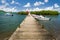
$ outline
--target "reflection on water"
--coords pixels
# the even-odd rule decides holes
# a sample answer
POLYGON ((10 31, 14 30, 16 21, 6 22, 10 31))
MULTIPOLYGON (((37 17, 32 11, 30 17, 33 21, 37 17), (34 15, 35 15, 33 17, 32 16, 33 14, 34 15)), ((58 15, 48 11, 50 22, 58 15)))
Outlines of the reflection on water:
POLYGON ((56 16, 47 16, 45 17, 50 17, 52 19, 49 21, 39 21, 39 23, 43 24, 48 31, 52 33, 55 37, 58 37, 60 34, 60 15, 56 16))
POLYGON ((0 40, 4 40, 4 38, 8 38, 16 29, 20 24, 26 16, 27 15, 23 15, 13 14, 13 16, 7 16, 3 13, 1 14, 0 15, 0 40))

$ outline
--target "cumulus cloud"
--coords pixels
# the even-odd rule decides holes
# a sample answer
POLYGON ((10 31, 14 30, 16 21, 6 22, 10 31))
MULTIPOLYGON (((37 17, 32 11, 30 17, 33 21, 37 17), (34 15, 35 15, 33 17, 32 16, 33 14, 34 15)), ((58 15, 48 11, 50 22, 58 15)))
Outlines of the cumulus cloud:
POLYGON ((6 0, 1 0, 1 3, 4 3, 2 4, 6 3, 6 0))
POLYGON ((26 3, 28 4, 24 5, 24 7, 30 7, 31 6, 30 3, 26 3))
POLYGON ((48 7, 46 7, 45 10, 53 10, 55 8, 52 6, 48 7))
POLYGON ((48 1, 49 0, 45 0, 43 1, 47 3, 48 1))
MULTIPOLYGON (((48 6, 50 7, 41 8, 37 7, 32 9, 27 9, 30 11, 36 11, 47 10, 54 10, 53 6, 48 6)), ((27 10, 26 8, 25 12, 27 10)))
POLYGON ((33 11, 39 11, 42 10, 37 7, 32 10, 33 11))
POLYGON ((20 5, 20 3, 15 1, 16 0, 12 0, 11 4, 15 4, 20 5))
POLYGON ((7 12, 17 12, 18 10, 17 9, 13 7, 14 8, 4 8, 3 10, 7 12))
POLYGON ((18 2, 14 3, 20 6, 21 4, 18 2))
POLYGON ((1 0, 1 2, 4 6, 8 6, 9 4, 9 3, 5 1, 7 0, 1 0))
MULTIPOLYGON (((9 7, 8 8, 9 4, 9 3, 5 1, 7 0, 2 0, 3 5, 0 5, 0 10, 2 10, 8 12, 17 12, 19 10, 15 7, 11 7, 13 8, 9 7)), ((12 0, 11 4, 15 4, 13 3, 18 4, 20 3, 13 1, 15 0, 12 0)))
POLYGON ((28 9, 28 8, 25 10, 24 11, 28 10, 31 11, 36 11, 47 10, 53 10, 54 11, 55 10, 59 12, 60 12, 60 6, 59 8, 55 8, 54 10, 54 6, 48 6, 50 7, 41 8, 37 7, 32 9, 33 8, 28 9))
POLYGON ((14 6, 13 8, 5 8, 4 10, 8 12, 17 12, 17 10, 14 6))
POLYGON ((15 2, 16 1, 12 0, 11 4, 14 4, 15 2))
POLYGON ((59 6, 56 2, 54 5, 55 8, 58 8, 59 6))
POLYGON ((34 5, 35 6, 43 5, 45 3, 43 2, 42 2, 38 1, 40 2, 35 2, 34 5))
POLYGON ((11 7, 13 8, 7 7, 4 5, 0 5, 0 10, 2 10, 8 12, 17 12, 19 11, 15 8, 17 7, 11 7))
POLYGON ((9 3, 5 3, 5 6, 9 6, 9 3))
POLYGON ((60 8, 56 8, 58 9, 53 9, 55 10, 59 12, 60 12, 60 8))
POLYGON ((28 9, 24 10, 25 12, 26 10, 33 11, 39 11, 44 9, 41 9, 37 7, 36 8, 30 9, 26 8, 28 9))
POLYGON ((19 5, 21 3, 17 2, 15 3, 19 5))
POLYGON ((0 6, 0 10, 1 10, 7 6, 1 5, 0 6))

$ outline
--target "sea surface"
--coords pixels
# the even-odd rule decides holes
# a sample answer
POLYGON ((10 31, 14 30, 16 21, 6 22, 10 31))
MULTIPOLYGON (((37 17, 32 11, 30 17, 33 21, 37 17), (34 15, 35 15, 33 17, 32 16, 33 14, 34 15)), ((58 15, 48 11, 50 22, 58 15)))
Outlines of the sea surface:
POLYGON ((26 15, 21 15, 14 13, 13 16, 9 15, 7 15, 4 13, 0 13, 0 40, 4 40, 8 39, 11 35, 16 29, 18 27, 19 27, 23 20, 25 19, 26 15))
POLYGON ((39 23, 43 25, 49 32, 57 38, 60 37, 60 14, 58 15, 46 15, 44 16, 50 18, 50 20, 48 21, 41 21, 40 19, 39 23))
MULTIPOLYGON (((25 19, 26 15, 21 15, 14 13, 13 16, 9 16, 4 13, 0 13, 0 40, 5 40, 9 38, 13 33, 16 29, 18 27, 19 27, 23 20, 25 19)), ((44 26, 49 32, 57 38, 59 39, 60 37, 60 15, 45 15, 45 17, 47 17, 51 19, 52 20, 46 21, 37 21, 44 26)))

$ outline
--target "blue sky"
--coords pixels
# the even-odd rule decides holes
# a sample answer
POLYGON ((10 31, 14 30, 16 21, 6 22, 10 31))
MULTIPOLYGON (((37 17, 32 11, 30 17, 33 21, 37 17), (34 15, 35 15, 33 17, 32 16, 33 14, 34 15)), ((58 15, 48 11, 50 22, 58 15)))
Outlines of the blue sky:
POLYGON ((60 11, 60 0, 0 0, 0 10, 3 10, 8 12, 9 10, 9 12, 12 11, 12 12, 23 11, 29 10, 30 11, 34 11, 47 10, 55 10, 60 11))

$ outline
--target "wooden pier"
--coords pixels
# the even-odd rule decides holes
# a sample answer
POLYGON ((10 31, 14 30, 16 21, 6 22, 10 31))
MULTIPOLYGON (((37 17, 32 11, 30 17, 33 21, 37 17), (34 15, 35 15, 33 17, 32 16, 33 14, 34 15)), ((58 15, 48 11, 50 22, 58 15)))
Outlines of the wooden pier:
POLYGON ((47 30, 42 27, 43 26, 39 24, 38 21, 37 21, 30 15, 28 15, 25 19, 20 25, 20 27, 16 29, 16 30, 9 39, 10 40, 53 40, 52 36, 50 34, 47 30))

